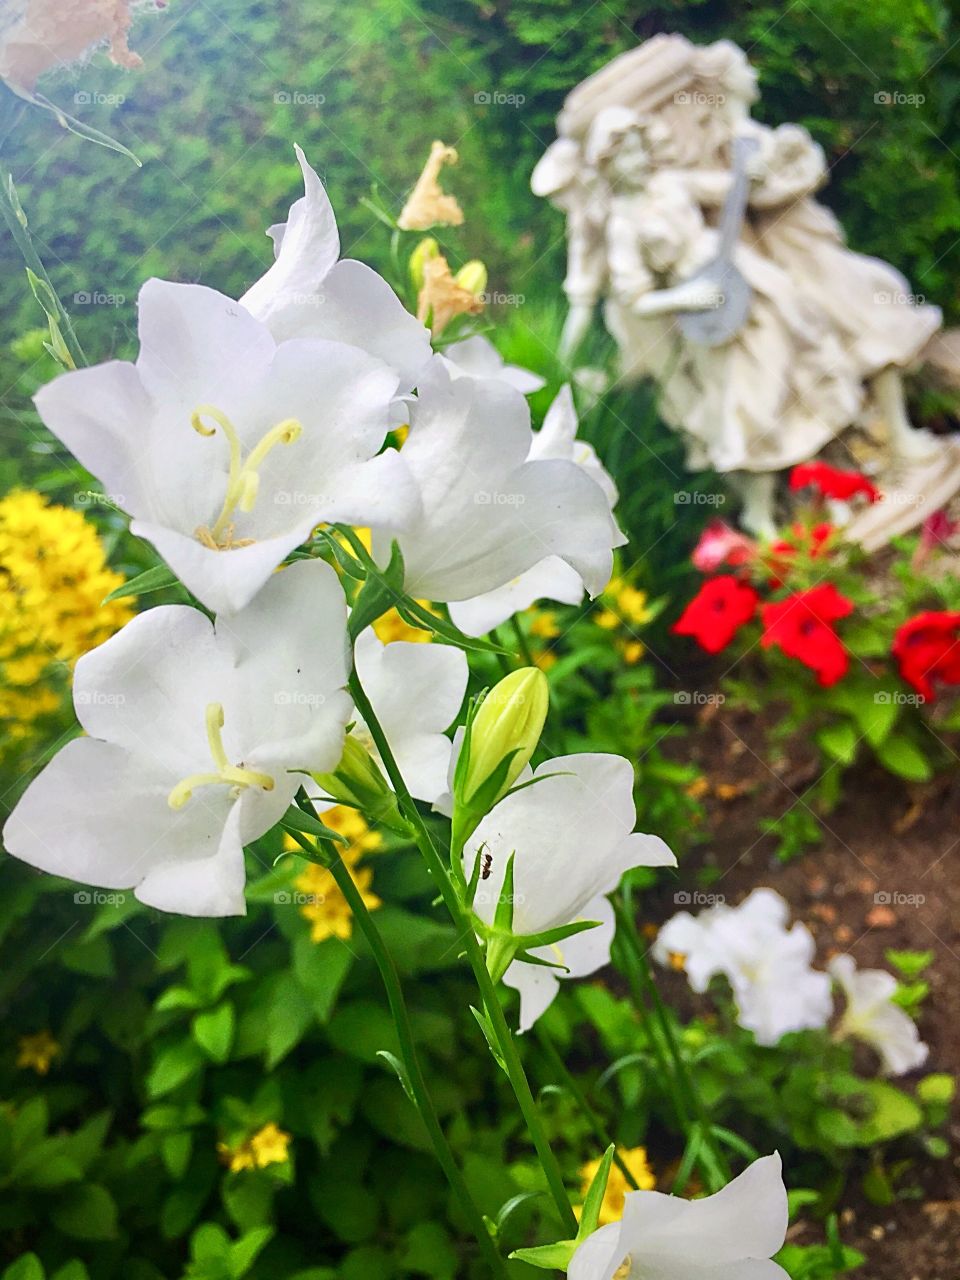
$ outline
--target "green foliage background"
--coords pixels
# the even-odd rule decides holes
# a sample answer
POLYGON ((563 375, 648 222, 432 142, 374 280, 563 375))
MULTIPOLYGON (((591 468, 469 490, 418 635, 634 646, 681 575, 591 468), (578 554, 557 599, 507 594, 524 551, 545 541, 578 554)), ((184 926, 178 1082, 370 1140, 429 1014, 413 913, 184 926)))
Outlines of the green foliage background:
MULTIPOLYGON (((760 70, 763 118, 808 124, 834 166, 827 194, 857 247, 894 261, 922 294, 956 317, 960 239, 959 148, 960 33, 950 6, 906 0, 802 0, 794 5, 535 0, 367 0, 360 5, 304 0, 218 5, 172 0, 165 14, 139 23, 133 43, 145 54, 145 72, 128 77, 96 60, 47 86, 49 95, 135 150, 144 169, 60 131, 48 116, 30 111, 4 149, 41 250, 93 359, 133 353, 137 288, 153 273, 240 293, 272 258, 264 231, 300 192, 291 143, 298 140, 330 186, 345 252, 389 270, 384 230, 359 202, 372 188, 396 212, 436 136, 459 147, 462 163, 449 179, 468 215, 465 228, 440 234, 453 259, 484 258, 493 290, 524 295, 525 303, 493 317, 504 353, 552 376, 563 262, 563 222, 527 185, 565 91, 617 53, 662 29, 740 42, 760 70), (70 304, 79 293, 124 295, 117 306, 70 304), (882 92, 923 96, 918 106, 878 104, 882 92), (477 103, 482 93, 523 96, 519 106, 477 103), (72 102, 75 95, 126 95, 123 102, 72 102)), ((375 972, 361 947, 313 946, 297 913, 273 901, 284 885, 267 872, 247 920, 222 925, 175 922, 129 905, 92 907, 5 859, 0 867, 0 1001, 6 1028, 0 1052, 0 1272, 6 1280, 44 1280, 262 1277, 311 1280, 467 1275, 453 1243, 461 1227, 401 1089, 375 1052, 392 1041, 375 972), (231 1176, 216 1160, 216 1146, 271 1120, 294 1134, 292 1165, 231 1176), (16 1038, 48 1026, 58 1034, 64 1056, 42 1080, 15 1067, 16 1038)), ((381 914, 405 978, 443 1117, 481 1205, 493 1218, 507 1199, 540 1186, 499 1077, 466 1010, 469 989, 411 850, 377 860, 377 892, 392 905, 381 914)), ((779 1143, 831 1208, 853 1151, 879 1139, 855 1125, 846 1060, 825 1065, 799 1044, 792 1062, 731 1044, 712 1060, 711 1097, 722 1120, 766 1150, 779 1143), (819 1097, 833 1104, 834 1124, 813 1114, 819 1097), (791 1116, 778 1099, 792 1069, 791 1116)), ((560 715, 577 749, 620 750, 646 761, 639 802, 650 829, 689 845, 688 775, 655 752, 657 699, 644 672, 618 678, 586 641, 570 649, 560 715)), ((645 586, 670 591, 705 508, 678 525, 662 469, 680 473, 679 444, 659 426, 650 398, 633 392, 588 417, 588 428, 617 475, 645 586), (637 450, 623 424, 640 429, 648 449, 637 450)), ((631 1057, 597 1105, 623 1141, 676 1151, 676 1136, 642 1056, 650 1048, 627 1002, 584 983, 555 1006, 550 1030, 592 1087, 600 1058, 631 1057)), ((0 238, 0 487, 26 480, 57 494, 75 487, 29 419, 27 392, 50 373, 35 344, 16 340, 40 321, 11 242, 0 238)), ((547 1095, 569 1173, 598 1149, 568 1093, 547 1095)), ((554 1230, 542 1200, 528 1200, 503 1225, 509 1242, 554 1230)), ((884 1097, 885 1139, 921 1124, 917 1103, 884 1097)), ((543 1049, 526 1047, 537 1084, 557 1085, 543 1049)), ((695 1033, 686 1045, 693 1060, 704 1045, 695 1033)))

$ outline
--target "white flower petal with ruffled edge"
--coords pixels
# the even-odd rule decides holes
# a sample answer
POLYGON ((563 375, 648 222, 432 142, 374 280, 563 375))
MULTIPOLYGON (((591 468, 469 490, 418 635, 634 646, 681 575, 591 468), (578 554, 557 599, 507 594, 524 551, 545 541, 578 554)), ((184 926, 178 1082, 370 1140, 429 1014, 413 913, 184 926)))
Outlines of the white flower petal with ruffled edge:
POLYGON ((505 984, 517 990, 520 996, 519 1032, 523 1033, 529 1030, 550 1005, 557 994, 560 980, 588 976, 607 964, 616 928, 615 916, 612 906, 606 897, 598 896, 585 905, 581 918, 598 922, 596 927, 574 935, 553 946, 534 948, 531 955, 563 965, 564 969, 551 969, 517 960, 510 965, 503 978, 505 984))
POLYGON ((343 689, 349 669, 345 599, 335 572, 321 561, 302 561, 274 576, 247 611, 211 622, 198 611, 181 606, 161 606, 143 614, 77 663, 74 692, 78 715, 91 737, 74 741, 56 755, 25 792, 3 829, 8 853, 44 870, 107 888, 133 888, 153 905, 202 916, 242 913, 242 862, 236 850, 269 831, 291 802, 304 771, 332 769, 339 760, 352 701, 343 689), (221 745, 227 761, 236 768, 271 779, 269 788, 255 780, 203 781, 218 770, 207 731, 207 712, 212 703, 222 707, 221 745), (180 808, 169 804, 173 789, 200 775, 180 808))
POLYGON ((698 1200, 685 1200, 654 1191, 627 1192, 622 1220, 599 1229, 576 1250, 567 1272, 569 1280, 611 1280, 625 1261, 630 1264, 627 1276, 655 1280, 788 1280, 786 1271, 770 1259, 783 1246, 788 1222, 788 1207, 780 1157, 776 1154, 758 1159, 718 1193, 698 1200))
POLYGON ((450 368, 451 375, 455 378, 463 376, 500 379, 526 396, 545 386, 545 379, 521 366, 507 364, 490 340, 482 335, 475 335, 461 341, 448 345, 442 353, 450 368))
POLYGON ((444 733, 457 715, 465 697, 469 672, 465 653, 451 646, 400 641, 383 644, 371 629, 360 634, 355 645, 355 662, 358 677, 371 703, 406 783, 416 798, 433 803, 446 789, 452 742, 444 733))
POLYGON ((577 571, 557 556, 549 556, 502 587, 467 600, 451 602, 449 608, 451 618, 456 626, 468 636, 481 636, 542 599, 568 604, 578 604, 584 596, 584 584, 577 571))
POLYGON ((676 859, 659 837, 633 833, 636 817, 633 795, 634 774, 631 764, 620 756, 588 753, 550 759, 534 770, 535 784, 505 797, 480 823, 464 849, 464 867, 468 878, 480 851, 492 857, 490 875, 479 884, 474 908, 482 921, 492 922, 509 857, 514 851, 514 933, 536 933, 584 918, 584 907, 599 895, 613 891, 625 871, 636 866, 676 866, 676 859))
POLYGON ((549 407, 539 431, 535 433, 530 455, 531 460, 561 459, 576 462, 602 489, 612 510, 618 500, 618 492, 614 480, 602 465, 592 445, 578 438, 579 423, 570 386, 564 383, 549 407))
POLYGON ((287 223, 269 228, 277 256, 273 266, 239 299, 243 307, 267 324, 277 339, 304 338, 327 338, 355 345, 382 360, 398 372, 401 391, 410 391, 431 354, 429 332, 404 306, 385 280, 365 264, 347 259, 338 262, 339 242, 335 218, 323 184, 298 145, 295 152, 304 177, 305 195, 292 205, 287 223))
POLYGON ((829 972, 843 989, 847 1003, 840 1025, 840 1030, 871 1045, 880 1054, 886 1073, 900 1075, 922 1066, 929 1054, 929 1047, 920 1040, 919 1030, 910 1015, 893 1001, 899 985, 893 975, 881 970, 872 969, 858 970, 852 956, 839 954, 828 963, 829 972))
POLYGON ((133 531, 152 542, 191 591, 214 613, 240 609, 256 594, 276 566, 322 521, 344 520, 395 531, 418 516, 419 493, 401 458, 393 449, 381 454, 397 384, 397 375, 382 362, 355 347, 325 340, 276 343, 266 327, 229 299, 205 287, 149 281, 142 291, 140 305, 141 351, 136 366, 117 363, 65 374, 41 390, 35 401, 45 423, 104 484, 114 502, 134 518, 133 531), (232 451, 223 416, 234 434, 241 467, 261 445, 254 470, 258 486, 246 510, 228 498, 232 451), (269 444, 270 432, 291 422, 290 435, 269 444), (202 435, 191 423, 199 413, 202 435))
MULTIPOLYGON (((612 568, 612 548, 623 541, 602 491, 575 463, 557 460, 527 461, 533 440, 527 405, 519 393, 499 381, 469 378, 451 379, 441 359, 432 363, 421 380, 420 393, 411 411, 411 432, 401 452, 420 490, 422 515, 399 538, 406 565, 406 587, 411 594, 445 602, 469 599, 503 586, 551 554, 562 557, 580 576, 591 594, 597 594, 607 584, 612 568)), ((387 539, 374 539, 375 554, 386 559, 387 539)))

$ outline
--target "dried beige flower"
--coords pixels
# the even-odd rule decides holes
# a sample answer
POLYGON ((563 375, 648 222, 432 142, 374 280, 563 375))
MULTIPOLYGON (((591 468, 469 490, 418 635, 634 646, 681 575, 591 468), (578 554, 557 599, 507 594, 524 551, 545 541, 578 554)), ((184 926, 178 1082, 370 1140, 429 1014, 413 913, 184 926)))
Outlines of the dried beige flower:
POLYGON ((457 164, 458 152, 440 141, 433 141, 428 159, 420 176, 398 219, 398 226, 404 230, 422 230, 438 225, 458 226, 464 222, 464 215, 455 197, 444 192, 439 185, 439 175, 444 164, 457 164))
POLYGON ((429 322, 433 336, 438 335, 452 319, 461 314, 478 314, 483 311, 484 303, 482 298, 459 282, 454 276, 447 261, 441 254, 423 261, 423 283, 418 296, 417 318, 423 323, 429 322))
POLYGON ((118 65, 131 69, 141 66, 141 59, 129 49, 127 41, 131 20, 131 0, 13 0, 8 10, 0 19, 0 78, 20 93, 32 93, 39 77, 49 70, 78 60, 92 48, 106 42, 111 60, 118 65))

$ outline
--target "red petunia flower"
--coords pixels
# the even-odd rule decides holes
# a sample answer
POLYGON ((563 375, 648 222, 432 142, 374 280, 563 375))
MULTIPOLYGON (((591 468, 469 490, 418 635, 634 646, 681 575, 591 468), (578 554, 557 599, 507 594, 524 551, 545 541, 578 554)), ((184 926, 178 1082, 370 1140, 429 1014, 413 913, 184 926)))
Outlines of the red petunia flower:
POLYGON ((937 695, 933 681, 951 685, 960 684, 960 612, 928 611, 911 618, 898 629, 894 637, 891 651, 898 664, 900 675, 925 700, 931 700, 937 695))
POLYGON ((814 671, 821 686, 830 687, 846 674, 850 663, 847 653, 831 623, 850 614, 854 607, 852 601, 840 594, 832 584, 825 584, 792 595, 781 601, 764 605, 762 612, 764 632, 760 642, 764 648, 779 647, 785 655, 796 659, 814 671))
POLYGON ((846 501, 861 494, 872 504, 881 498, 880 492, 865 475, 860 472, 841 470, 819 460, 794 467, 790 475, 789 486, 793 491, 810 486, 823 497, 846 501))
POLYGON ((754 589, 732 575, 721 575, 707 581, 688 605, 672 629, 675 634, 691 636, 708 653, 717 654, 729 644, 739 629, 754 616, 759 602, 759 597, 754 589))
POLYGON ((733 528, 718 517, 710 522, 703 530, 691 557, 693 565, 702 573, 710 573, 724 565, 738 567, 752 562, 758 554, 758 547, 755 541, 733 528))
POLYGON ((789 539, 780 539, 769 547, 769 565, 771 573, 771 585, 778 587, 782 585, 792 562, 797 555, 801 553, 812 559, 818 559, 833 549, 831 541, 835 532, 835 527, 826 521, 810 526, 797 522, 791 526, 789 539))

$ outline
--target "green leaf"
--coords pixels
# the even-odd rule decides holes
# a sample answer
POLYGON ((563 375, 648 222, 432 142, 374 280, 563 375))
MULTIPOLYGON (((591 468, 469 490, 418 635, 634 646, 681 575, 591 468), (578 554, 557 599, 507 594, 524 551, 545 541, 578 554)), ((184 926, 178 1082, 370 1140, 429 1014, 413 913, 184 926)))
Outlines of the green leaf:
POLYGON ((50 1207, 50 1217, 54 1225, 66 1235, 83 1240, 113 1240, 117 1234, 117 1208, 114 1200, 105 1187, 94 1183, 88 1183, 71 1189, 55 1199, 50 1207))
POLYGON ((604 1153, 584 1200, 580 1220, 580 1227, 577 1233, 577 1242, 583 1241, 597 1229, 600 1213, 615 1152, 615 1144, 610 1144, 604 1153))
POLYGON ((874 748, 878 759, 883 766, 893 773, 909 781, 918 782, 928 781, 933 775, 932 766, 922 752, 906 737, 900 734, 891 734, 887 739, 874 748))
POLYGON ((140 596, 155 591, 179 585, 179 581, 166 565, 156 565, 123 583, 104 597, 103 604, 118 599, 140 596))
POLYGON ((925 1077, 919 1081, 916 1087, 916 1093, 921 1102, 927 1105, 946 1105, 953 1101, 956 1090, 956 1082, 951 1075, 944 1073, 935 1073, 925 1077))
POLYGON ((45 1280, 45 1271, 38 1257, 32 1253, 21 1256, 3 1271, 3 1280, 45 1280))
POLYGON ((214 1009, 200 1013, 193 1020, 192 1028, 194 1040, 215 1063, 222 1064, 228 1060, 233 1041, 235 1026, 235 1013, 233 1005, 227 1001, 214 1009))
POLYGON ((823 751, 832 759, 844 765, 851 765, 855 759, 858 740, 856 731, 852 723, 844 720, 824 727, 816 735, 816 741, 823 751))
POLYGON ((562 1241, 551 1244, 519 1249, 514 1251, 508 1256, 512 1259, 516 1259, 538 1268, 566 1272, 577 1246, 577 1241, 562 1241))
POLYGON ((175 1089, 199 1072, 204 1064, 204 1058, 197 1046, 191 1040, 182 1040, 161 1050, 147 1076, 146 1083, 148 1094, 151 1098, 159 1097, 175 1089))
POLYGON ((354 952, 339 939, 330 938, 318 943, 313 942, 305 930, 295 941, 292 952, 292 962, 293 972, 307 997, 311 1001, 316 1018, 322 1024, 327 1023, 334 1011, 341 990, 354 962, 354 952))
POLYGON ((257 1258, 274 1234, 274 1229, 271 1225, 250 1230, 230 1247, 228 1253, 228 1263, 230 1275, 234 1280, 238 1280, 247 1274, 257 1258))
POLYGON ((396 1074, 409 1100, 416 1105, 416 1100, 406 1067, 402 1061, 392 1052, 382 1049, 377 1051, 377 1056, 381 1058, 388 1063, 396 1074))
POLYGON ((266 1065, 271 1071, 299 1043, 314 1022, 314 1013, 311 1001, 292 973, 283 973, 272 989, 267 1019, 266 1046, 266 1065))

